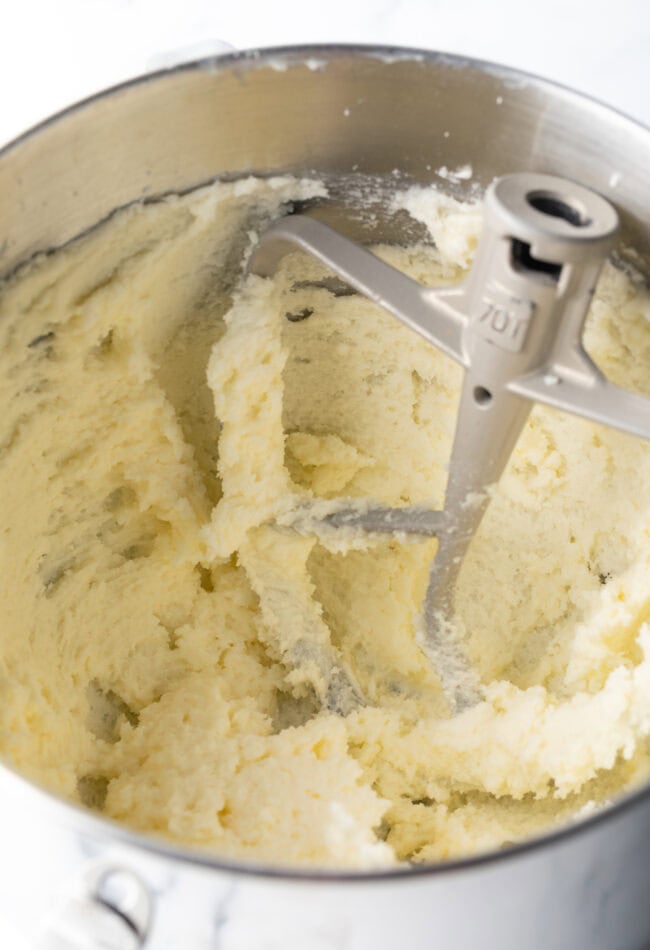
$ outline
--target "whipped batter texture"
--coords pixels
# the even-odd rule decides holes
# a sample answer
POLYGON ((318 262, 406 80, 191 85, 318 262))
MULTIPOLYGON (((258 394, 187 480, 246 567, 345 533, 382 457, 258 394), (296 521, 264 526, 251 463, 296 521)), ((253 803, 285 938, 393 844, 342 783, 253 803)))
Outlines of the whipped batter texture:
MULTIPOLYGON (((542 406, 535 408, 463 566, 455 603, 465 648, 484 685, 485 701, 451 719, 438 680, 417 645, 416 629, 435 541, 372 539, 315 529, 307 514, 342 497, 441 506, 462 372, 450 360, 363 298, 339 288, 315 260, 293 253, 273 280, 241 276, 241 263, 260 229, 291 201, 323 193, 318 183, 279 178, 215 185, 184 197, 128 209, 64 251, 38 260, 4 287, 0 307, 0 750, 6 762, 52 791, 146 832, 228 857, 327 867, 376 867, 439 860, 506 845, 588 812, 650 776, 650 444, 542 406)), ((591 354, 612 380, 650 396, 650 297, 640 284, 608 264, 591 310, 585 339, 591 354)), ((434 241, 407 248, 379 247, 376 253, 427 285, 455 284, 470 265, 481 222, 480 208, 412 188, 394 202, 427 225, 434 241)))

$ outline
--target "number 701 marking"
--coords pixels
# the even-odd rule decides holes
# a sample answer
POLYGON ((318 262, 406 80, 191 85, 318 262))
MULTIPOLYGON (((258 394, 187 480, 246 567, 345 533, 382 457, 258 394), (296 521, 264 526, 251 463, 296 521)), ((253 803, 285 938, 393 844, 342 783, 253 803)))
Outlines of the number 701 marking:
POLYGON ((478 317, 477 322, 485 338, 498 345, 514 352, 520 351, 524 344, 532 313, 533 306, 531 301, 511 299, 505 304, 486 299, 482 299, 483 307, 478 317))

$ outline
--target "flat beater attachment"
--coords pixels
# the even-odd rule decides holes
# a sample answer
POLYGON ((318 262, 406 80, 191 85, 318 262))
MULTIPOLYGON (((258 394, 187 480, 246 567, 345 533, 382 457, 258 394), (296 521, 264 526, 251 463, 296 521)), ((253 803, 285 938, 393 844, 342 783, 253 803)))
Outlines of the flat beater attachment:
MULTIPOLYGON (((455 634, 453 619, 454 590, 463 559, 489 503, 489 488, 499 480, 534 403, 540 402, 650 440, 650 400, 611 384, 587 355, 582 342, 583 325, 600 271, 617 235, 618 214, 605 199, 583 186, 549 175, 523 173, 504 176, 488 187, 484 202, 484 227, 470 273, 462 286, 437 290, 425 288, 326 225, 304 215, 287 216, 272 225, 261 237, 248 265, 252 272, 271 277, 283 255, 298 248, 316 257, 346 283, 389 312, 465 368, 443 511, 430 511, 420 507, 384 508, 355 499, 339 499, 325 512, 321 502, 313 509, 322 526, 374 533, 437 536, 439 544, 431 569, 422 615, 420 643, 438 673, 452 714, 480 700, 480 685, 455 634)), ((301 531, 309 530, 309 510, 302 516, 301 531)))

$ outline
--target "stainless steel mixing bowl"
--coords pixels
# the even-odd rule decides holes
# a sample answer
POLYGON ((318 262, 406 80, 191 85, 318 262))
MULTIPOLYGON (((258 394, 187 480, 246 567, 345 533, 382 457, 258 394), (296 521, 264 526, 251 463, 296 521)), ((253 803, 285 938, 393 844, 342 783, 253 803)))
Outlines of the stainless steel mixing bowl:
MULTIPOLYGON (((152 75, 101 94, 37 127, 0 152, 0 275, 8 274, 35 253, 61 246, 130 202, 188 189, 219 176, 289 172, 327 176, 335 196, 321 211, 357 237, 401 238, 388 216, 358 213, 359 203, 381 213, 385 182, 440 182, 437 169, 472 165, 472 179, 458 178, 453 189, 461 197, 507 171, 534 170, 572 178, 606 195, 618 208, 624 224, 618 253, 646 269, 650 261, 650 132, 610 109, 566 89, 503 67, 429 52, 355 47, 316 47, 231 54, 152 75)), ((639 950, 650 941, 650 792, 647 788, 569 828, 501 852, 443 865, 369 874, 329 874, 237 865, 145 838, 50 796, 5 768, 0 768, 0 835, 20 848, 3 848, 0 911, 38 947, 174 950, 375 950, 494 947, 522 950, 639 950)))

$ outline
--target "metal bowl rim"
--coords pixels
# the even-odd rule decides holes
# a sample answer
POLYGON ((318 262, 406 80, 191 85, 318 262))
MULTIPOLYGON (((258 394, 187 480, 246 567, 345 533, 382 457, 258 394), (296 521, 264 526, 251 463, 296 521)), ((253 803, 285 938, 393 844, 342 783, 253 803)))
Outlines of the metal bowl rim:
POLYGON ((211 72, 235 66, 251 69, 264 68, 278 68, 278 63, 283 59, 291 66, 304 65, 307 60, 322 57, 330 60, 348 55, 383 61, 388 64, 399 61, 436 62, 458 69, 470 69, 492 75, 518 85, 531 83, 543 90, 559 93, 579 104, 589 104, 645 132, 650 132, 650 125, 591 95, 574 89, 567 85, 536 74, 487 60, 423 48, 379 45, 334 43, 278 46, 234 51, 180 63, 174 66, 144 73, 112 85, 80 99, 42 119, 0 147, 0 159, 7 153, 50 126, 67 117, 117 93, 184 72, 203 71, 211 72))

